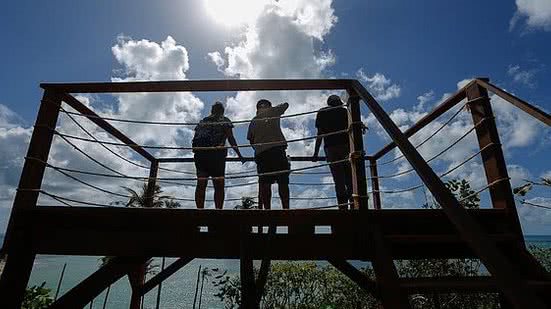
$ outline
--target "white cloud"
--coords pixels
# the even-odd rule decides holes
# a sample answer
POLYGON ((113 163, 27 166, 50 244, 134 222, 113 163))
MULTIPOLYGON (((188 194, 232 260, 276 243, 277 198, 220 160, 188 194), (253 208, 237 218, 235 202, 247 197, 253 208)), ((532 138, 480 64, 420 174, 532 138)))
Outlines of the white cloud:
MULTIPOLYGON (((120 37, 117 44, 112 48, 113 54, 120 65, 124 75, 112 78, 113 82, 144 80, 185 80, 189 65, 188 53, 185 47, 177 44, 173 38, 169 36, 160 43, 147 40, 134 40, 124 37, 120 37)), ((117 94, 118 103, 114 111, 108 111, 112 116, 133 119, 175 122, 192 122, 198 120, 204 104, 191 93, 180 92, 178 93, 131 93, 117 94)), ((124 125, 120 127, 141 143, 154 142, 158 144, 182 144, 182 139, 189 140, 192 133, 190 128, 153 126, 124 125)))
POLYGON ((363 83, 369 92, 373 95, 376 100, 383 101, 387 101, 391 99, 399 97, 401 93, 401 87, 397 84, 392 84, 392 81, 383 74, 379 73, 369 76, 365 73, 363 68, 360 68, 356 73, 356 77, 363 83))
MULTIPOLYGON (((186 73, 189 67, 187 50, 170 37, 159 43, 146 40, 134 40, 120 36, 117 44, 112 49, 114 57, 121 66, 113 80, 113 82, 143 80, 186 79, 186 73)), ((203 106, 202 102, 190 93, 174 93, 152 94, 139 93, 115 95, 115 102, 100 96, 76 96, 79 100, 102 116, 131 119, 190 122, 198 120, 203 106)), ((0 207, 10 207, 22 165, 24 154, 31 132, 31 128, 26 128, 16 121, 19 117, 4 106, 0 106, 0 156, 2 172, 0 174, 0 207)), ((117 128, 139 143, 187 145, 191 136, 191 129, 113 123, 117 128)), ((43 189, 74 199, 104 203, 125 199, 121 197, 106 195, 69 179, 53 170, 47 169, 45 175, 43 189)), ((77 152, 58 137, 55 137, 50 153, 49 163, 59 166, 94 172, 111 173, 77 152)), ((125 162, 98 145, 86 142, 72 141, 84 152, 109 167, 126 175, 146 176, 148 171, 125 162)), ((139 187, 141 181, 104 178, 94 176, 76 175, 80 179, 109 190, 125 194, 121 186, 139 187)), ((65 115, 61 114, 57 130, 74 135, 89 137, 65 115)), ((119 142, 85 118, 75 117, 79 123, 99 139, 119 142)), ((148 167, 149 163, 126 147, 107 146, 112 150, 127 158, 148 167)), ((39 203, 52 204, 60 204, 42 195, 39 203)), ((182 196, 181 190, 188 196, 193 196, 188 187, 181 189, 177 196, 182 196)), ((193 166, 189 165, 175 166, 192 172, 193 166)), ((190 155, 188 151, 177 155, 190 155)), ((167 153, 157 152, 157 157, 167 153)), ((71 110, 68 106, 63 108, 71 110)))
POLYGON ((518 22, 525 19, 526 25, 529 29, 542 29, 546 31, 551 31, 551 2, 547 0, 516 0, 517 11, 515 13, 510 23, 510 30, 514 29, 518 22))
POLYGON ((213 63, 217 66, 218 71, 222 72, 223 73, 224 71, 225 61, 220 52, 217 51, 215 52, 208 53, 208 56, 213 63))
POLYGON ((510 65, 508 68, 507 74, 511 77, 513 78, 513 82, 521 84, 526 86, 530 88, 534 88, 536 86, 535 77, 537 70, 531 69, 533 70, 520 69, 522 68, 518 65, 510 65))
MULTIPOLYGON (((337 19, 333 14, 330 1, 300 0, 302 1, 277 1, 265 6, 256 19, 244 28, 240 41, 226 47, 222 53, 217 51, 209 53, 211 60, 227 76, 244 79, 275 78, 322 78, 324 70, 334 64, 336 58, 331 51, 320 51, 315 48, 314 41, 323 39, 333 26, 337 19)), ((319 91, 287 92, 240 92, 227 100, 227 111, 230 117, 237 119, 253 118, 255 111, 255 103, 261 97, 269 99, 274 103, 289 102, 291 106, 288 113, 300 112, 320 108, 325 102, 325 96, 319 91)), ((310 121, 313 117, 302 118, 284 122, 288 130, 309 134, 305 121, 310 121)))
POLYGON ((420 111, 424 110, 428 103, 433 101, 435 97, 434 91, 432 90, 429 91, 417 97, 418 105, 414 108, 419 111, 420 111))
POLYGON ((22 121, 21 117, 14 112, 6 106, 2 104, 0 104, 0 128, 6 128, 4 129, 18 127, 19 125, 22 121))

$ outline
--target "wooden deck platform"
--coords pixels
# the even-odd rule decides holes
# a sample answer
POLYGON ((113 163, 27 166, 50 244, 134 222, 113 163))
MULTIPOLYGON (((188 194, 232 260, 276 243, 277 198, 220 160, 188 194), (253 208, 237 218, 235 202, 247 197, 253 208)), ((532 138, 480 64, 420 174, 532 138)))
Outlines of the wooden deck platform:
MULTIPOLYGON (((28 230, 33 231, 33 251, 41 254, 132 256, 152 256, 238 259, 240 255, 240 241, 242 237, 242 227, 269 226, 287 227, 279 230, 285 232, 272 235, 256 233, 256 228, 247 236, 254 260, 265 258, 287 260, 325 260, 333 258, 371 260, 374 249, 369 240, 368 224, 377 224, 381 229, 394 259, 405 259, 447 257, 475 257, 474 253, 451 224, 443 211, 430 209, 349 211, 331 210, 207 210, 185 209, 105 208, 80 207, 76 208, 42 206, 28 211, 28 230), (200 226, 208 228, 208 232, 197 231, 200 226)), ((480 225, 499 243, 508 244, 517 239, 506 210, 492 209, 480 209, 469 211, 480 225)))

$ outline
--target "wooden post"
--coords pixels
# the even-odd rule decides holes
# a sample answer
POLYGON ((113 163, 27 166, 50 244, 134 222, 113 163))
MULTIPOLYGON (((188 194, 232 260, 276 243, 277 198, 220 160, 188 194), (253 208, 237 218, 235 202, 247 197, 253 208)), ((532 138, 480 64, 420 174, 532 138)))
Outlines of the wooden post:
MULTIPOLYGON (((466 91, 469 102, 468 106, 471 113, 474 124, 480 123, 475 129, 480 149, 492 144, 494 144, 481 152, 481 155, 488 184, 498 181, 500 181, 488 189, 489 190, 493 208, 506 209, 510 212, 510 217, 515 228, 518 231, 519 241, 524 244, 522 233, 509 178, 506 165, 501 146, 500 140, 497 129, 487 90, 474 82, 466 91)), ((487 82, 488 79, 481 79, 487 82)))
POLYGON ((348 107, 349 119, 349 129, 350 151, 353 191, 354 209, 368 209, 367 186, 365 170, 364 151, 361 120, 361 114, 360 110, 359 97, 354 91, 349 91, 348 107))
POLYGON ((256 299, 255 284, 253 262, 251 255, 250 248, 248 247, 248 243, 250 235, 251 227, 245 224, 241 229, 240 252, 240 269, 241 291, 241 309, 256 309, 256 299))
POLYGON ((371 242, 374 248, 374 254, 371 262, 375 273, 383 307, 386 309, 395 308, 411 308, 407 295, 400 287, 399 280, 399 275, 394 264, 393 259, 385 243, 384 237, 379 226, 372 224, 370 228, 371 232, 371 242))
MULTIPOLYGON (((143 301, 143 296, 141 292, 144 286, 147 269, 147 264, 144 264, 137 266, 135 270, 129 273, 129 279, 132 289, 131 301, 129 308, 132 309, 140 309, 143 301)), ((145 208, 153 208, 155 190, 158 170, 159 164, 157 160, 152 160, 151 163, 150 171, 146 189, 144 193, 145 195, 145 208)))
POLYGON ((34 263, 35 255, 31 248, 32 241, 29 228, 24 220, 24 213, 36 206, 39 194, 36 190, 41 188, 45 167, 40 161, 47 162, 53 138, 53 130, 57 123, 61 101, 60 94, 46 89, 43 95, 39 111, 27 153, 27 158, 35 158, 39 160, 26 159, 23 168, 10 217, 4 248, 7 255, 5 266, 0 281, 0 290, 3 295, 0 299, 0 308, 20 308, 28 280, 34 263))
POLYGON ((151 164, 148 182, 147 185, 146 196, 145 200, 146 204, 145 206, 149 208, 153 207, 154 197, 156 185, 157 175, 158 174, 159 162, 156 160, 152 160, 151 164))
POLYGON ((372 190, 373 202, 374 209, 378 210, 381 209, 381 196, 379 190, 379 181, 378 177, 377 160, 373 158, 369 160, 371 177, 372 190))

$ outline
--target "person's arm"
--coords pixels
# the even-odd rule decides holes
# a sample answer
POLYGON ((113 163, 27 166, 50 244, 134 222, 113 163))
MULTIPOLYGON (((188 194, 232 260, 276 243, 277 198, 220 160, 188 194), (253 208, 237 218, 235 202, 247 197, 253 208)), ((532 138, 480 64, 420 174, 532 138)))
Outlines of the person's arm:
POLYGON ((319 129, 320 121, 320 115, 318 111, 315 122, 315 126, 317 129, 317 135, 314 148, 314 152, 313 156, 312 161, 315 162, 319 160, 319 151, 322 141, 322 137, 319 136, 321 133, 319 129))
POLYGON ((240 159, 243 164, 245 163, 244 159, 241 153, 240 152, 239 147, 237 147, 237 143, 233 134, 233 130, 231 127, 227 127, 225 130, 228 141, 232 148, 240 159))
MULTIPOLYGON (((319 160, 319 151, 322 141, 323 138, 319 136, 317 138, 316 139, 314 148, 314 152, 313 156, 312 161, 315 162, 319 160)), ((318 135, 319 135, 319 131, 318 130, 318 135)))
POLYGON ((273 114, 280 115, 284 114, 284 112, 288 109, 289 105, 286 101, 285 103, 280 104, 272 108, 273 114))
POLYGON ((254 121, 250 122, 247 133, 247 140, 252 144, 254 144, 254 137, 253 132, 255 124, 254 121))

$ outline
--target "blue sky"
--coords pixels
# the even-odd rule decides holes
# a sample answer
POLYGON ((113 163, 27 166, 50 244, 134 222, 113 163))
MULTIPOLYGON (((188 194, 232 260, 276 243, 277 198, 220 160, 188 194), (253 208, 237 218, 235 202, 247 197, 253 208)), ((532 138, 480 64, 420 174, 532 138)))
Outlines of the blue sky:
MULTIPOLYGON (((356 1, 298 1, 296 7, 281 0, 277 12, 259 11, 253 20, 238 26, 227 26, 201 1, 23 1, 5 3, 0 13, 0 33, 4 43, 0 51, 2 66, 0 73, 0 138, 2 165, 0 172, 0 231, 4 226, 11 202, 26 144, 41 95, 39 82, 109 81, 113 79, 201 79, 287 77, 336 78, 362 78, 365 85, 380 98, 383 105, 403 129, 409 126, 447 93, 455 91, 459 82, 473 77, 488 76, 496 84, 549 111, 551 50, 551 4, 546 0, 488 1, 412 1, 384 0, 356 1), (169 48, 186 61, 172 62, 165 53, 159 62, 182 65, 183 71, 163 71, 164 66, 146 66, 141 52, 148 48, 165 51, 169 48), (267 50, 257 49, 246 34, 261 34, 260 42, 272 48, 274 63, 256 62, 267 50), (232 63, 232 59, 246 59, 248 64, 232 63), (421 97, 426 99, 426 106, 419 106, 421 97), (118 47, 118 56, 112 47, 118 47)), ((531 122, 517 110, 498 105, 496 115, 502 117, 501 125, 507 159, 514 182, 551 174, 551 166, 546 157, 551 145, 549 129, 531 122), (526 130, 526 137, 517 133, 526 130)), ((228 111, 236 120, 251 116, 244 102, 254 102, 255 95, 232 94, 177 97, 178 107, 188 111, 187 115, 172 116, 169 109, 159 112, 163 120, 195 121, 200 115, 186 109, 206 107, 199 113, 205 114, 212 99, 228 96, 228 111)), ((134 102, 134 98, 118 97, 84 96, 97 111, 117 116, 150 117, 145 107, 132 114, 123 110, 134 102)), ((522 209, 523 230, 528 233, 551 233, 549 211, 522 209)), ((300 95, 274 94, 274 99, 308 101, 302 107, 295 104, 295 112, 315 108, 316 94, 300 95)), ((373 128, 365 141, 372 151, 385 142, 384 136, 364 109, 366 122, 373 128)), ((290 122, 287 137, 313 135, 312 122, 290 122)), ((170 144, 189 139, 189 131, 174 129, 163 142, 170 144)), ((161 131, 140 131, 135 138, 142 142, 152 142, 161 131)), ((535 191, 540 203, 550 203, 549 192, 535 191)), ((434 169, 452 166, 458 159, 450 157, 434 169)), ((248 15, 226 7, 226 15, 248 15)), ((159 97, 159 102, 170 101, 175 97, 159 97)), ((63 158, 62 146, 54 153, 63 158)), ((150 102, 134 103, 151 107, 150 102)), ((465 145, 465 153, 474 148, 465 145)), ((408 179, 401 184, 416 182, 408 179)))

